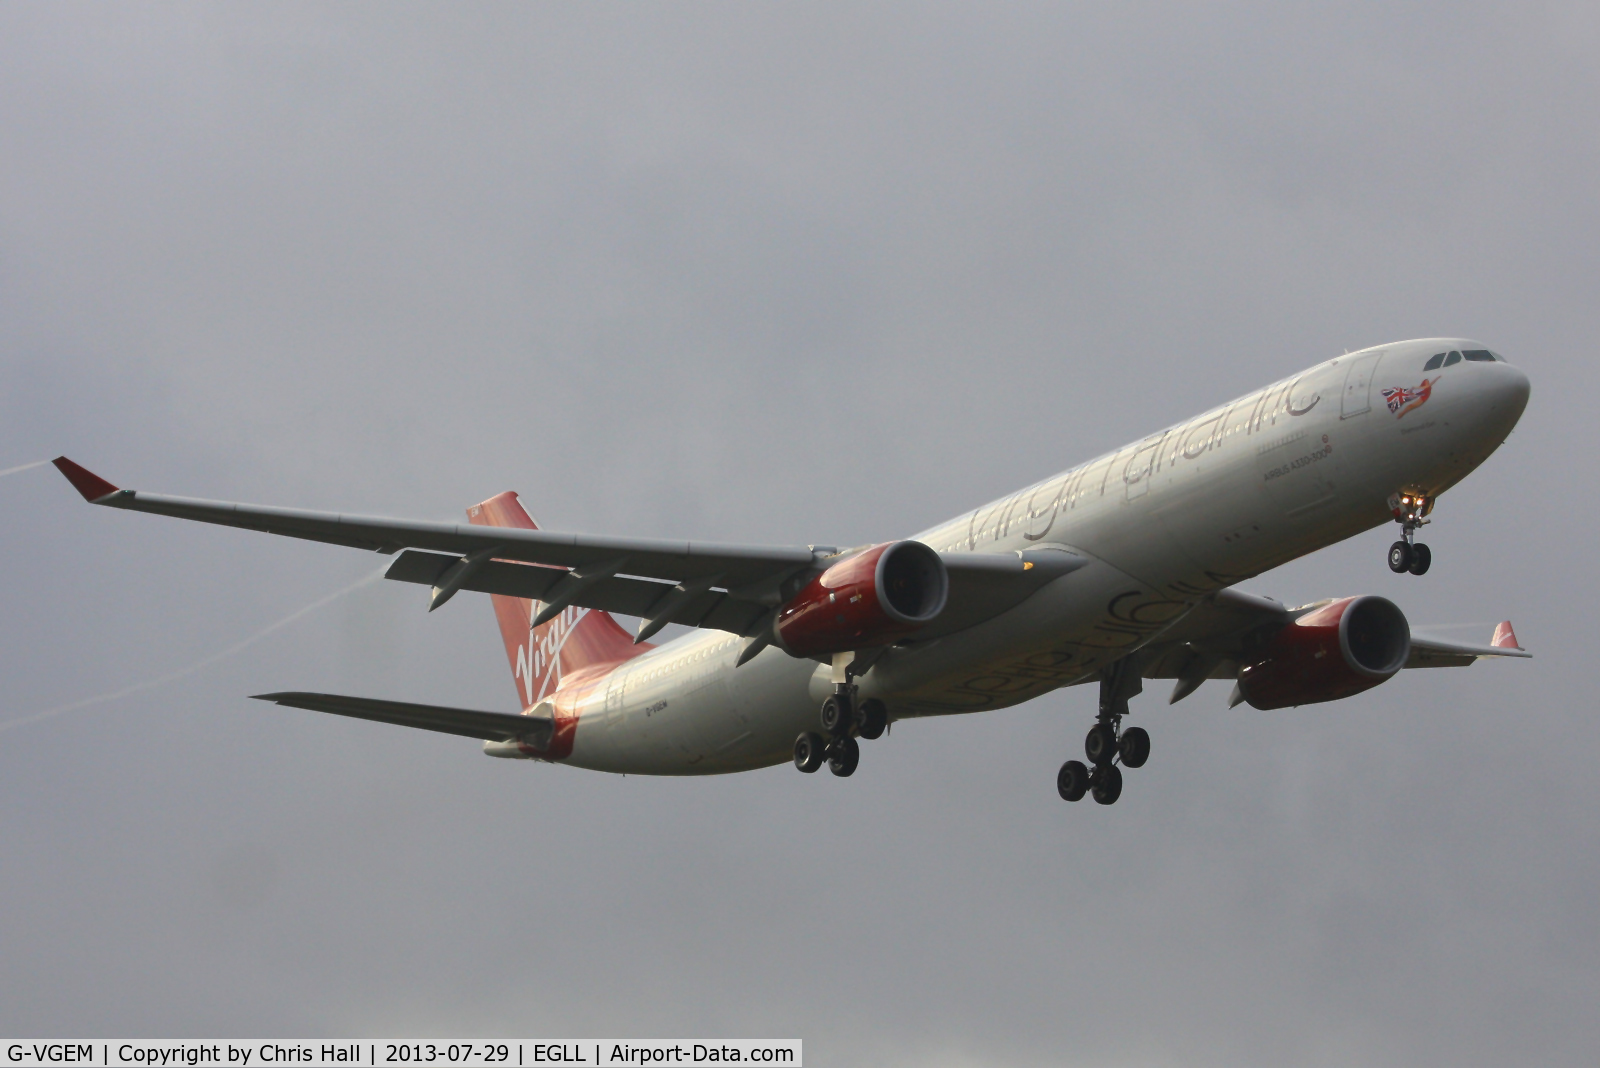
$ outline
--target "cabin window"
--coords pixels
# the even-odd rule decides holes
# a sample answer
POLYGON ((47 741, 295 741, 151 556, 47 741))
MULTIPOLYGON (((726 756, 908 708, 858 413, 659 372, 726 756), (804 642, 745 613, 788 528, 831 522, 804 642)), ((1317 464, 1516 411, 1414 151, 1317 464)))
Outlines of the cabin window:
POLYGON ((1469 361, 1484 362, 1493 362, 1495 359, 1495 355, 1488 350, 1463 350, 1462 354, 1464 358, 1469 361))
POLYGON ((1450 351, 1443 365, 1446 367, 1459 363, 1462 359, 1461 353, 1457 351, 1450 351))
POLYGON ((1442 364, 1448 353, 1442 352, 1432 356, 1425 364, 1423 370, 1428 371, 1438 369, 1442 364))

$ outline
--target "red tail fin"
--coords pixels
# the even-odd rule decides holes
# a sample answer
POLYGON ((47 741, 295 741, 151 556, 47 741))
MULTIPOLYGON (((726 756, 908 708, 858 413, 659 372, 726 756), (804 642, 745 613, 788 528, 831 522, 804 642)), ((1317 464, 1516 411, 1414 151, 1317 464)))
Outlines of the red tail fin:
MULTIPOLYGON (((624 661, 650 648, 648 644, 635 645, 629 635, 604 611, 570 607, 536 629, 530 626, 540 602, 498 594, 491 596, 520 697, 526 710, 552 694, 567 676, 588 666, 624 661)), ((475 525, 538 529, 513 492, 505 492, 467 510, 469 521, 475 525)))

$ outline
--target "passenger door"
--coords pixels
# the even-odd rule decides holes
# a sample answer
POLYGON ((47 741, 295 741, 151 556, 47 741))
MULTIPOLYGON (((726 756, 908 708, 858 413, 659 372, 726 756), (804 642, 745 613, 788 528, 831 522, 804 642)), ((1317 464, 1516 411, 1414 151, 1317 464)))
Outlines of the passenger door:
POLYGON ((1350 359, 1345 379, 1341 409, 1341 420, 1364 414, 1370 409, 1370 393, 1377 366, 1383 355, 1382 351, 1361 354, 1350 359))

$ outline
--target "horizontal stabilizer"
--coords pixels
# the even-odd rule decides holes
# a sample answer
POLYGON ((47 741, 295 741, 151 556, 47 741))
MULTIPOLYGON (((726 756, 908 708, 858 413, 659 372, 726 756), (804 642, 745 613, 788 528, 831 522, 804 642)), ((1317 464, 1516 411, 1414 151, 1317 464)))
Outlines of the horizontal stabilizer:
POLYGON ((502 713, 478 711, 376 699, 306 692, 282 692, 252 697, 281 705, 494 741, 525 739, 536 747, 546 746, 554 725, 549 718, 502 713))

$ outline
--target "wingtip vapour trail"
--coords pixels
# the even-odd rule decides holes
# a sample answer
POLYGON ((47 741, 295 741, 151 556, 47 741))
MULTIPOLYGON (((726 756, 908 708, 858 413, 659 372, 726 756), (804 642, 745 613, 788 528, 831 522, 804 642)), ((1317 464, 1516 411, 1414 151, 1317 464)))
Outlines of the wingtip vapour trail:
POLYGON ((46 460, 40 460, 16 466, 6 469, 0 471, 0 477, 3 477, 39 467, 47 465, 50 461, 46 460))
POLYGON ((327 595, 278 620, 228 647, 180 669, 109 692, 89 697, 0 723, 0 733, 62 714, 109 702, 187 677, 219 661, 234 655, 267 636, 304 616, 381 578, 388 565, 384 569, 374 572, 343 588, 327 595))

